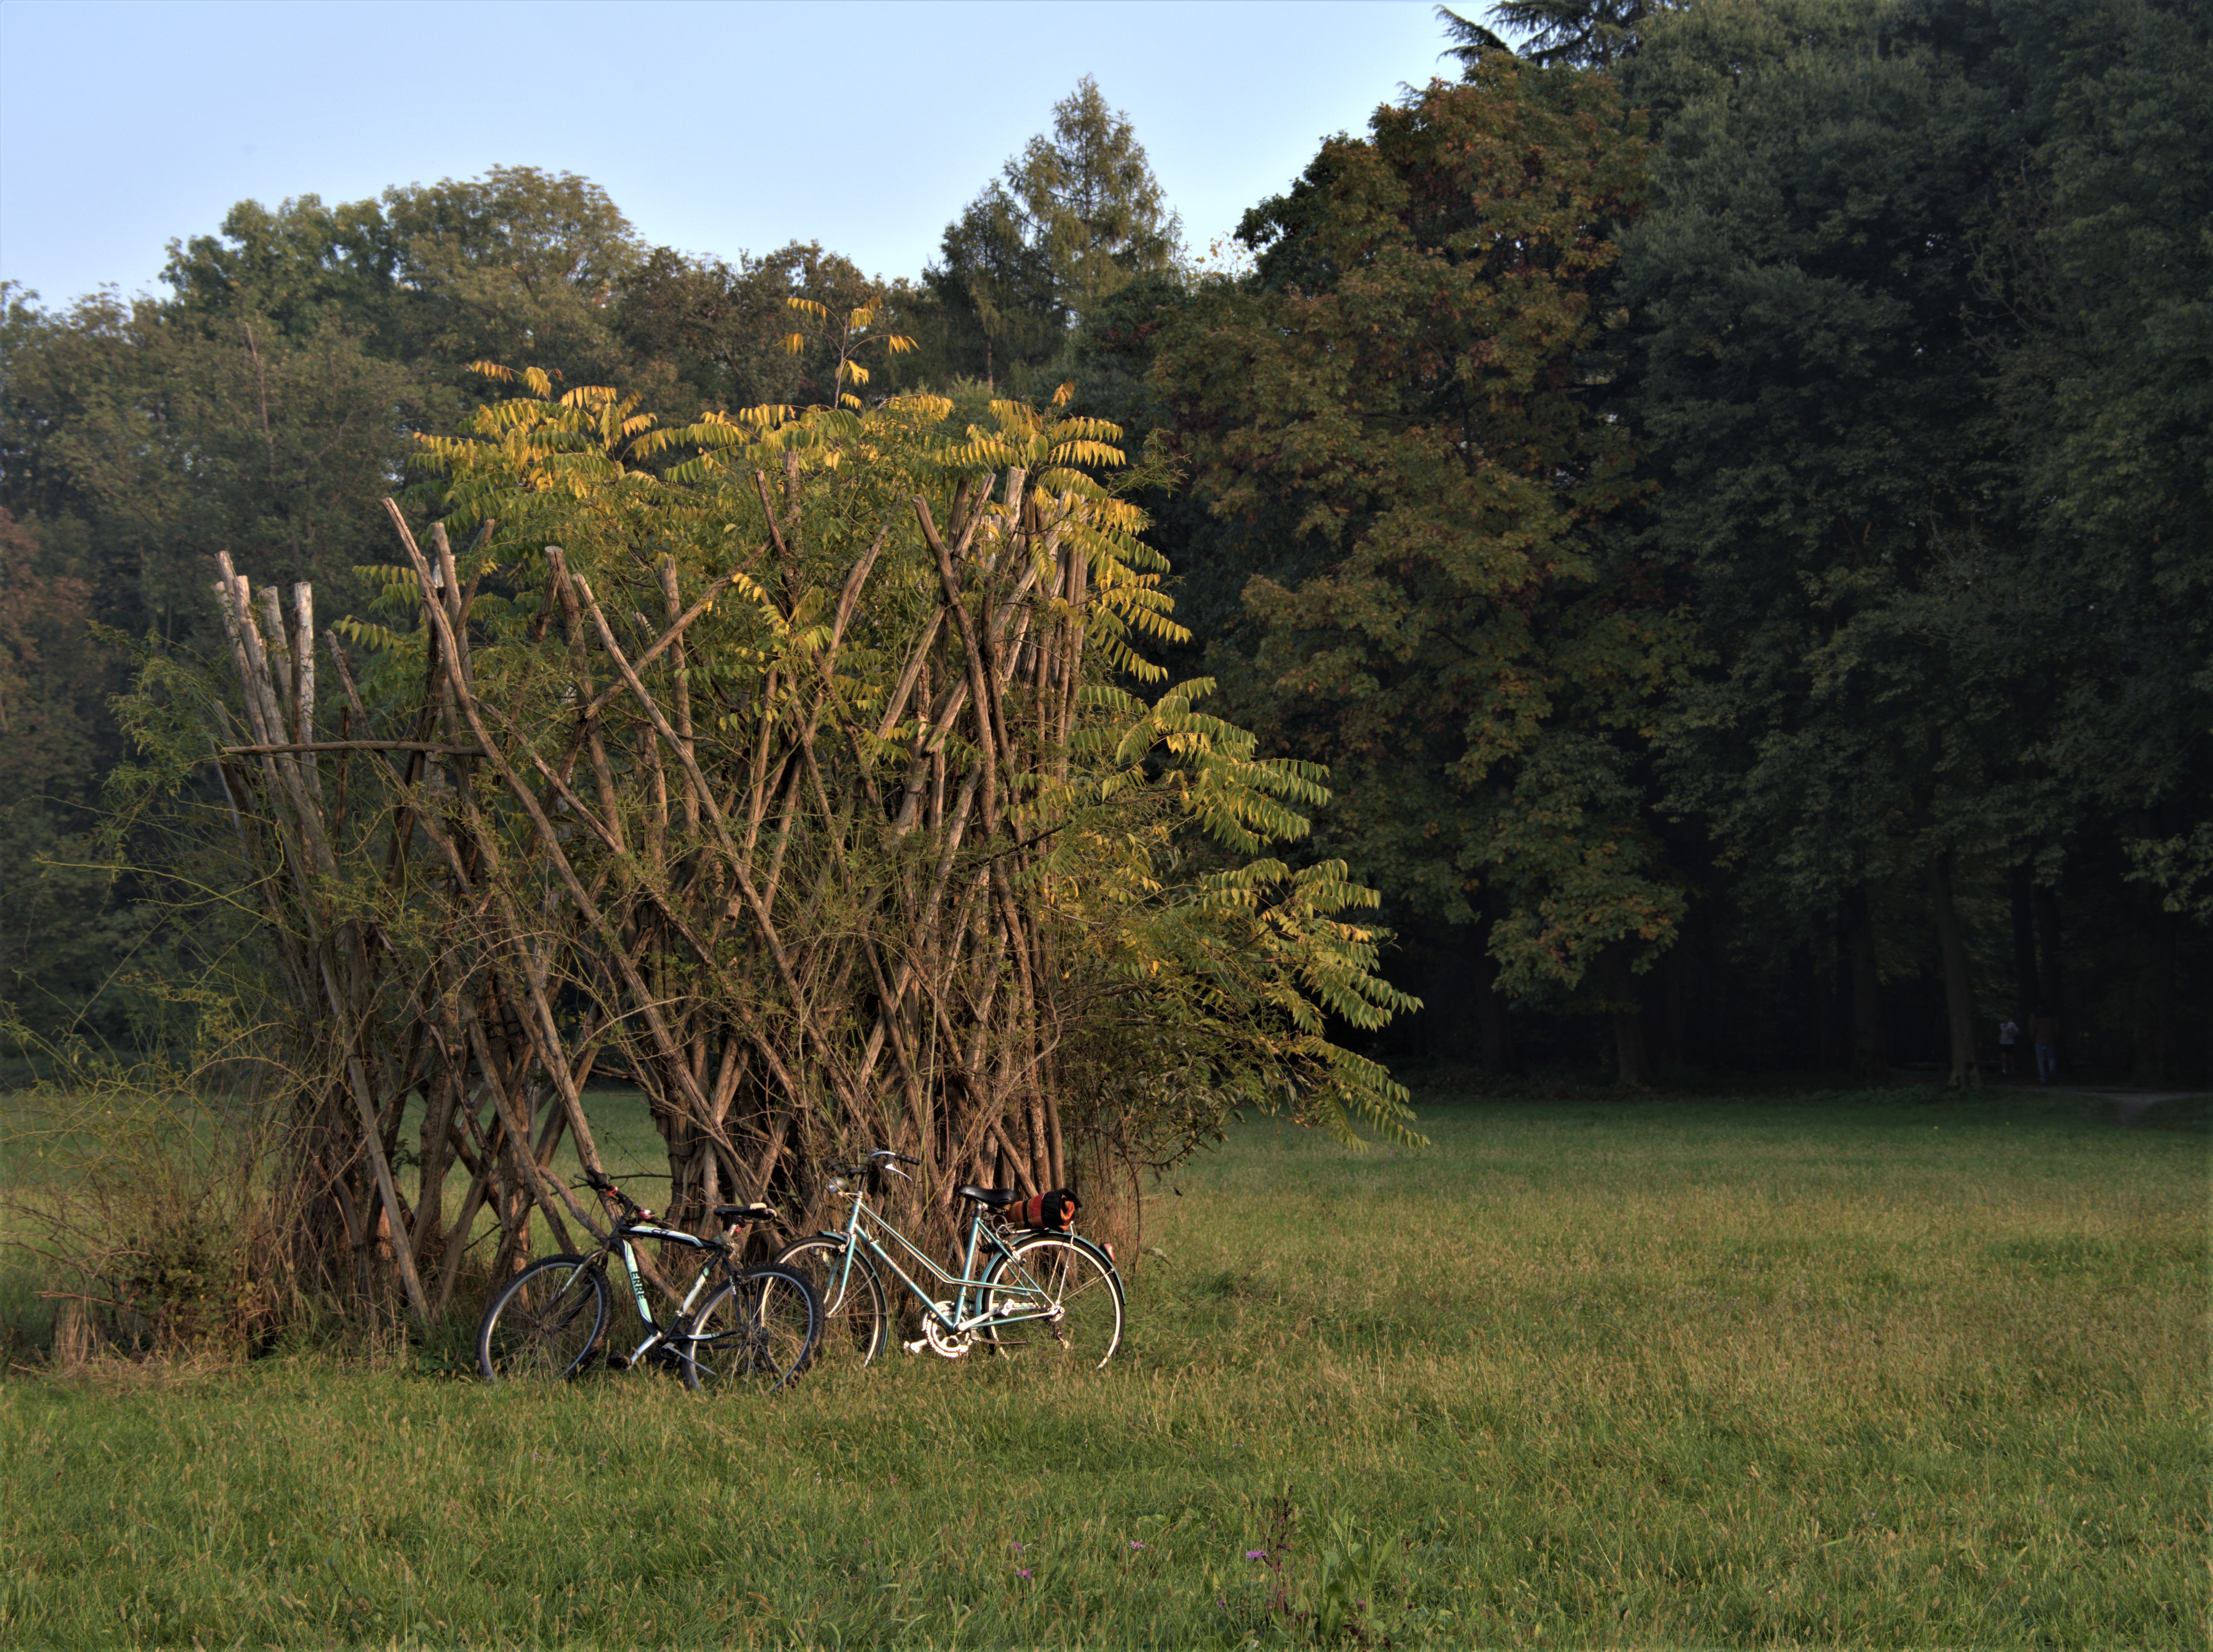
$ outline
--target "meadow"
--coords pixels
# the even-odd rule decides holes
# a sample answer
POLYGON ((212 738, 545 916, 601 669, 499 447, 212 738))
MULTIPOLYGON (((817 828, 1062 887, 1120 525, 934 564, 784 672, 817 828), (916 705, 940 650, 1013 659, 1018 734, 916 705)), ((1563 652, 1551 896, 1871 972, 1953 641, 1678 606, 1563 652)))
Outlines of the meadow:
MULTIPOLYGON (((304 1348, 229 1369, 12 1369, 0 1392, 0 1642, 15 1645, 560 1644, 699 1643, 777 1646, 1717 1645, 2203 1646, 2208 1643, 2208 1116, 2204 1102, 2166 1103, 2124 1129, 2106 1101, 2015 1091, 1962 1101, 1934 1091, 1594 1102, 1489 1100, 1431 1088, 1420 1112, 1431 1148, 1359 1152, 1265 1120, 1244 1125, 1149 1198, 1124 1354, 1105 1372, 1058 1376, 1005 1361, 902 1356, 769 1399, 698 1399, 658 1378, 613 1375, 552 1394, 486 1389, 458 1375, 449 1344, 364 1362, 304 1348)), ((611 1162, 650 1166, 652 1138, 627 1097, 592 1098, 611 1162)))

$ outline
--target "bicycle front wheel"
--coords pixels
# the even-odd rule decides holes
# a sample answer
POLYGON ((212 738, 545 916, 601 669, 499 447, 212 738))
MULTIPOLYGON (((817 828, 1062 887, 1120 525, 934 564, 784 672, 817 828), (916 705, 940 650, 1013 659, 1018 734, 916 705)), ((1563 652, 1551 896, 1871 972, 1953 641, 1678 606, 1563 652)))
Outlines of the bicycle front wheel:
POLYGON ((778 1391, 796 1381, 813 1360, 823 1328, 822 1309, 816 1291, 800 1273, 774 1264, 744 1269, 710 1300, 695 1323, 691 1338, 685 1342, 684 1381, 694 1390, 749 1389, 764 1393, 778 1391))
POLYGON ((582 1369, 604 1330, 608 1313, 608 1289, 595 1259, 564 1254, 540 1259, 515 1276, 490 1300, 479 1327, 477 1348, 480 1374, 487 1382, 557 1382, 573 1377, 582 1369))
POLYGON ((777 1264, 794 1270, 813 1287, 821 1304, 825 1325, 814 1362, 817 1368, 832 1371, 865 1367, 888 1346, 890 1317, 882 1284, 865 1254, 853 1252, 844 1240, 816 1236, 789 1246, 776 1259, 777 1264))
POLYGON ((1064 1238, 1041 1235, 1019 1243, 989 1271, 980 1308, 992 1318, 978 1341, 996 1351, 1083 1369, 1102 1368, 1118 1350, 1124 1326, 1125 1298, 1119 1277, 1107 1263, 1083 1245, 1064 1238))

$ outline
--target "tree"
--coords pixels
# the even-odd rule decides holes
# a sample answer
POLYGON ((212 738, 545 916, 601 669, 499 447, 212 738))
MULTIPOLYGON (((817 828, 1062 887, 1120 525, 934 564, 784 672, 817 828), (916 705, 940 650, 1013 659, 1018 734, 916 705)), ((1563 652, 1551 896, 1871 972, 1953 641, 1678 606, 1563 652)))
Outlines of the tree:
POLYGON ((2207 735, 2213 732, 2213 324, 2204 296, 2213 285, 2213 252, 2202 230, 2213 213, 2213 130, 2202 117, 2213 56, 2203 16, 2186 8, 2131 3, 2016 18, 2029 97, 2042 125, 1998 194, 1997 212, 1979 239, 1978 284, 1992 307, 1984 338, 1997 374, 1997 402, 2019 472, 2024 515, 2033 526, 2010 576, 2055 609, 2039 651, 2070 689, 2051 701, 2040 759, 2068 790, 2124 819, 2131 855, 2179 912, 2213 894, 2205 835, 2189 827, 2209 814, 2207 735))
MULTIPOLYGON (((873 289, 848 262, 814 247, 796 247, 735 269, 641 254, 626 222, 601 189, 574 176, 509 167, 474 180, 387 190, 381 198, 327 206, 318 198, 235 206, 218 233, 172 244, 168 301, 101 296, 56 314, 10 290, 4 324, 7 374, 0 390, 0 499, 35 533, 46 557, 83 586, 87 620, 176 646, 204 639, 215 623, 206 568, 218 549, 272 585, 312 581, 328 615, 362 607, 370 595, 353 572, 381 552, 376 502, 393 487, 416 431, 460 422, 485 396, 471 361, 499 356, 590 381, 627 374, 689 420, 707 408, 833 398, 838 348, 786 353, 795 295, 849 314, 873 289)), ((92 735, 103 774, 124 752, 113 720, 97 710, 92 735)))
MULTIPOLYGON (((31 532, 0 509, 0 741, 9 784, 0 803, 0 994, 22 1024, 40 1034, 52 1034, 76 1022, 114 965, 117 943, 131 926, 110 907, 99 852, 90 839, 103 768, 104 698, 120 686, 119 674, 91 636, 89 583, 43 549, 31 532)), ((113 1037, 127 1031, 123 1013, 94 1015, 92 1029, 113 1037)), ((120 1012, 120 995, 104 1008, 120 1012)))
POLYGON ((125 976, 164 971, 163 951, 192 938, 163 927, 137 879, 113 884, 90 834, 101 820, 101 784, 127 750, 107 701, 123 685, 126 638, 142 646, 192 648, 215 629, 207 570, 217 552, 233 552, 265 579, 316 581, 335 607, 367 600, 354 569, 375 557, 361 513, 399 470, 407 448, 401 424, 419 411, 416 382, 404 368, 375 357, 332 314, 295 331, 245 304, 220 317, 189 318, 150 300, 126 304, 109 295, 56 316, 15 301, 6 321, 8 370, 1 405, 6 509, 20 515, 24 546, 11 549, 4 626, 36 717, 8 717, 0 741, 16 787, 11 802, 7 909, 14 983, 2 989, 42 1029, 67 1024, 82 1012, 103 1034, 120 1038, 155 1010, 125 976))
POLYGON ((359 509, 390 483, 406 450, 405 423, 420 413, 419 384, 405 367, 372 355, 364 338, 329 314, 294 329, 243 302, 219 317, 189 317, 154 302, 99 296, 58 317, 19 306, 11 314, 6 402, 8 504, 82 564, 96 619, 123 631, 182 640, 210 620, 204 566, 219 548, 230 551, 267 578, 319 580, 333 600, 364 594, 352 576, 371 543, 359 509))
MULTIPOLYGON (((2183 704, 2191 652, 2177 626, 2187 553, 2153 576, 2138 546, 2087 533, 2067 482, 2042 461, 2072 436, 2054 386, 2065 327, 2020 327, 2028 312, 2052 313, 2055 237, 2035 227, 2049 193, 2055 112, 2085 96, 2085 58, 2045 10, 1820 3, 1698 8, 1655 22, 1626 76, 1665 122, 1651 212, 1624 247, 1627 296, 1637 319, 1636 405, 1652 441, 1660 485, 1649 545, 1690 570, 1724 671, 1680 698, 1667 736, 1673 797, 1711 820, 1747 902, 1809 927, 1828 911, 1850 963, 1861 1074, 1882 1070, 1878 954, 1923 951, 1874 933, 1911 900, 1942 985, 1952 1082, 1978 1082, 1976 1022, 1990 1015, 1971 914, 2015 905, 2022 1008, 2058 993, 2055 886, 2070 860, 2094 868, 2125 808, 2175 796, 2174 730, 2119 708, 2183 704)), ((2140 493, 2160 515, 2189 518, 2189 372, 2120 369, 2156 416, 2135 421, 2112 380, 2094 401, 2134 429, 2101 459, 2142 443, 2187 461, 2140 493)), ((2062 307, 2117 319, 2116 287, 2089 277, 2062 307)), ((2172 239, 2145 260, 2142 296, 2182 276, 2172 239)), ((2117 364, 2137 326, 2123 322, 2108 342, 2117 364)), ((2113 211, 2137 210, 2109 180, 2113 211)))
MULTIPOLYGON (((1643 29, 1667 4, 1649 5, 1646 0, 1501 0, 1488 9, 1491 18, 1525 39, 1519 54, 1538 66, 1569 66, 1604 69, 1636 52, 1643 29)), ((1472 70, 1492 52, 1515 55, 1515 49, 1503 37, 1441 4, 1435 9, 1449 38, 1457 43, 1448 52, 1472 70)))
POLYGON ((1475 64, 1470 80, 1376 112, 1369 140, 1329 142, 1291 192, 1249 212, 1239 235, 1259 256, 1251 284, 1207 290, 1166 320, 1155 380, 1174 414, 1178 445, 1220 516, 1245 525, 1264 558, 1244 592, 1258 639, 1223 671, 1242 684, 1238 705, 1271 743, 1330 764, 1339 789, 1320 839, 1381 883, 1397 909, 1483 933, 1506 989, 1528 996, 1576 993, 1614 1016, 1622 1081, 1643 1082, 1646 1067, 1631 982, 1673 938, 1683 901, 1646 821, 1639 768, 1655 696, 1681 672, 1692 644, 1661 580, 1620 554, 1606 525, 1639 491, 1635 444, 1600 405, 1615 367, 1608 302, 1616 227, 1639 210, 1644 153, 1639 126, 1600 76, 1533 69, 1497 55, 1475 64))
POLYGON ((251 200, 235 206, 216 234, 173 242, 164 274, 183 316, 214 319, 248 311, 291 333, 310 334, 333 319, 383 359, 410 363, 441 389, 435 419, 459 418, 479 398, 467 364, 480 359, 527 361, 578 383, 605 376, 623 364, 611 325, 618 286, 639 265, 643 253, 630 224, 601 187, 578 175, 526 167, 492 167, 482 178, 387 188, 381 198, 326 207, 313 194, 269 209, 251 200))
POLYGON ((2003 633, 2008 582, 1989 588, 1990 558, 2009 559, 2024 533, 1973 333, 1973 239, 1987 180, 2021 134, 1993 39, 1972 26, 1839 0, 1681 13, 1648 35, 1635 72, 1639 87, 1688 93, 1666 113, 1651 213, 1625 241, 1625 296, 1639 322, 1634 402, 1652 441, 1660 482, 1648 545, 1690 574, 1722 668, 1675 701, 1667 738, 1671 797, 1711 822, 1749 899, 1807 930, 1832 915, 1854 987, 1856 1068, 1869 1078, 1883 1069, 1875 920, 1891 887, 1919 885, 1944 986, 1953 1083, 1978 1084, 1976 996, 1958 898, 1959 876, 2028 829, 2050 800, 2012 761, 2025 733, 2014 713, 2033 688, 2003 633))
POLYGON ((943 369, 995 381, 1003 373, 1017 394, 1026 393, 1027 375, 1056 360, 1066 347, 1070 327, 1130 281, 1172 268, 1179 252, 1181 223, 1167 206, 1126 115, 1110 109, 1089 76, 1054 107, 1053 133, 1036 136, 945 231, 940 263, 924 271, 924 284, 942 308, 942 333, 936 346, 943 369))

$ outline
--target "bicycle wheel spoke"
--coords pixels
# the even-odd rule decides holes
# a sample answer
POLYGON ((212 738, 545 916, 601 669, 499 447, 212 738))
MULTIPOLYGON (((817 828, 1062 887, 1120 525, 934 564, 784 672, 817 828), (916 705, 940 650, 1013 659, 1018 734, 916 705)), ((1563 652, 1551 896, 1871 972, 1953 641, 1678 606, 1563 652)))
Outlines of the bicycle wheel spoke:
POLYGON ((598 1272, 583 1258, 556 1257, 540 1260, 515 1277, 491 1299, 479 1328, 478 1345, 479 1372, 490 1382, 554 1382, 569 1379, 584 1370, 607 1321, 607 1289, 598 1272))
POLYGON ((789 1384, 808 1369, 820 1339, 822 1320, 819 1299, 805 1278, 787 1268, 771 1265, 747 1270, 720 1291, 702 1312, 686 1345, 686 1381, 695 1389, 744 1388, 771 1393, 789 1384))
POLYGON ((814 1288, 822 1305, 825 1324, 812 1369, 832 1372, 863 1367, 881 1355, 888 1344, 890 1318, 881 1281, 863 1256, 847 1257, 844 1241, 818 1238, 802 1241, 786 1248, 777 1258, 778 1265, 793 1269, 814 1288))
POLYGON ((994 1316, 978 1342, 1003 1355, 1022 1355, 1084 1368, 1103 1365, 1119 1347, 1125 1309, 1119 1283, 1106 1265, 1086 1248, 1068 1240, 1046 1237, 1024 1241, 994 1271, 985 1301, 985 1310, 994 1316))

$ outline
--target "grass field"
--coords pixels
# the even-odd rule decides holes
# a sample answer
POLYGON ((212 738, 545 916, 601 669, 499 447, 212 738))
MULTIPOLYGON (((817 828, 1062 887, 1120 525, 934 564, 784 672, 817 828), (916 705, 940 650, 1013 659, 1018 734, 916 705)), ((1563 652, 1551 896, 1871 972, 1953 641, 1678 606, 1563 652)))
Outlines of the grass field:
MULTIPOLYGON (((2208 1143, 2204 1104, 2167 1103, 2128 1130, 2083 1098, 1887 1094, 1590 1105, 1426 1099, 1430 1150, 1351 1153, 1277 1125, 1249 1125, 1158 1192, 1131 1287, 1127 1354, 1106 1372, 1064 1380, 1004 1362, 907 1358, 765 1402, 700 1401, 647 1377, 613 1377, 551 1396, 491 1390, 397 1361, 370 1369, 302 1355, 221 1372, 12 1375, 0 1395, 0 1643, 229 1645, 663 1643, 926 1646, 1346 1643, 2203 1646, 2208 1643, 2208 1143)), ((603 1134, 643 1161, 649 1140, 620 1098, 594 1097, 603 1134)))

